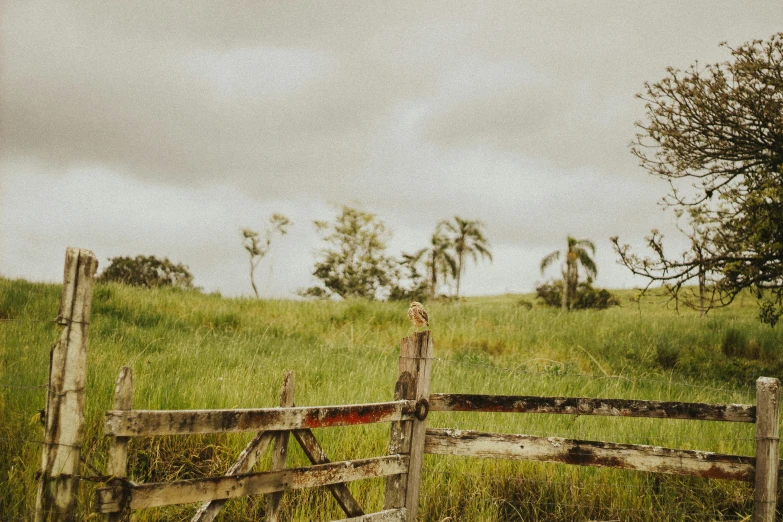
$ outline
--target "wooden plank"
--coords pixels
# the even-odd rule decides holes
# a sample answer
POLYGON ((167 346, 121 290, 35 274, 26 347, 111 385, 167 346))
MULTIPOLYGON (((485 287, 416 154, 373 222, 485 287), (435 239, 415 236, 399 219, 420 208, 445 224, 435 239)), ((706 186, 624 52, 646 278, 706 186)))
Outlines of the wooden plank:
POLYGON ((781 394, 781 382, 775 378, 762 377, 757 380, 757 404, 758 416, 756 424, 756 464, 754 486, 754 501, 753 522, 774 522, 776 513, 779 460, 779 413, 781 394))
MULTIPOLYGON (((128 437, 113 437, 109 449, 109 456, 108 471, 110 475, 118 479, 123 479, 127 477, 127 459, 128 437)), ((116 382, 113 408, 117 410, 131 410, 133 403, 133 378, 131 368, 122 366, 116 382)), ((128 503, 123 500, 120 504, 120 511, 108 514, 107 522, 125 522, 130 520, 130 509, 128 503)))
POLYGON ((671 449, 651 446, 575 440, 551 437, 540 437, 524 435, 512 435, 443 429, 428 429, 424 452, 432 454, 468 456, 482 458, 501 458, 617 468, 622 469, 745 481, 753 481, 755 461, 753 457, 720 454, 700 451, 671 449))
POLYGON ((395 401, 391 402, 350 405, 281 408, 213 410, 158 410, 108 411, 105 417, 104 434, 114 436, 146 436, 244 432, 253 431, 278 431, 355 425, 395 421, 412 418, 415 401, 395 401))
POLYGON ((37 488, 35 522, 52 521, 70 521, 75 519, 76 499, 78 493, 81 450, 83 436, 88 337, 92 295, 98 263, 94 254, 88 250, 68 248, 66 252, 64 271, 64 281, 59 314, 56 322, 64 327, 58 342, 54 344, 50 352, 49 382, 45 413, 45 422, 39 483, 37 488))
MULTIPOLYGON (((276 471, 284 469, 286 464, 290 431, 277 432, 274 436, 274 451, 272 455, 271 470, 276 471)), ((294 371, 287 370, 284 376, 280 399, 280 406, 283 408, 294 406, 295 391, 294 384, 294 371)), ((278 522, 283 491, 270 493, 266 498, 267 503, 265 517, 267 522, 278 522)))
MULTIPOLYGON (((407 469, 409 458, 402 455, 386 456, 325 464, 308 467, 222 477, 213 477, 172 482, 137 485, 130 488, 131 501, 130 506, 133 510, 170 505, 265 494, 273 492, 316 487, 339 483, 398 474, 407 469)), ((100 513, 106 513, 116 509, 116 496, 121 492, 115 487, 97 488, 95 498, 95 510, 100 513)))
POLYGON ((385 510, 383 511, 374 513, 345 519, 341 519, 333 522, 406 522, 406 512, 405 508, 400 508, 398 509, 385 510))
MULTIPOLYGON (((316 464, 325 464, 331 462, 313 434, 311 430, 294 430, 292 433, 311 463, 316 464)), ((339 483, 326 486, 347 516, 352 517, 356 517, 364 515, 362 508, 355 499, 348 488, 344 483, 339 483)))
POLYGON ((430 394, 430 411, 511 412, 635 417, 723 421, 756 423, 756 407, 752 405, 736 404, 713 404, 613 399, 566 397, 513 396, 491 395, 449 394, 430 394))
MULTIPOLYGON (((415 418, 411 421, 400 425, 399 433, 392 433, 398 440, 392 439, 390 446, 397 447, 403 444, 409 446, 410 466, 406 475, 387 482, 384 508, 389 509, 405 507, 408 522, 416 521, 425 440, 426 420, 420 420, 415 418), (399 502, 404 497, 404 503, 399 502)), ((431 376, 433 345, 431 331, 428 330, 403 338, 401 343, 398 376, 398 382, 406 382, 407 385, 403 387, 406 394, 405 399, 428 400, 431 376)))

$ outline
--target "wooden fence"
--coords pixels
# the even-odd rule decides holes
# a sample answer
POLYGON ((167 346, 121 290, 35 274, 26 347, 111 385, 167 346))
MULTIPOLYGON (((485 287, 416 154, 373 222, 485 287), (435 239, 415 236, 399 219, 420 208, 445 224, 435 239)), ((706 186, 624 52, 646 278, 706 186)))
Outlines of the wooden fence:
POLYGON ((227 499, 253 495, 267 494, 266 521, 278 520, 282 491, 327 486, 350 520, 405 520, 406 514, 403 506, 366 516, 344 483, 350 481, 410 473, 410 456, 399 452, 388 456, 331 463, 311 429, 385 422, 412 422, 417 414, 415 401, 401 400, 384 403, 319 407, 294 407, 294 373, 286 373, 282 390, 280 408, 233 410, 154 411, 132 409, 132 378, 129 368, 123 368, 118 379, 115 395, 115 409, 106 413, 105 433, 112 438, 110 458, 110 472, 114 477, 109 486, 96 490, 96 512, 109 514, 109 520, 127 520, 132 510, 187 503, 204 502, 191 521, 202 522, 213 520, 227 499), (127 442, 130 437, 245 432, 258 432, 224 476, 148 484, 133 484, 126 479, 127 442), (293 435, 313 465, 305 468, 284 469, 290 433, 293 435), (270 443, 274 445, 271 471, 251 473, 251 469, 270 443))
POLYGON ((585 398, 447 394, 431 394, 430 399, 431 411, 457 411, 591 415, 756 423, 756 458, 702 451, 674 449, 652 446, 576 440, 553 437, 488 433, 464 430, 426 429, 425 452, 430 454, 511 459, 593 466, 741 481, 754 482, 754 521, 773 521, 775 516, 776 496, 778 481, 779 409, 781 386, 778 379, 762 377, 757 380, 757 406, 736 404, 714 404, 585 398))
MULTIPOLYGON (((278 521, 281 495, 288 490, 326 486, 348 517, 343 521, 412 521, 416 520, 424 454, 501 458, 604 467, 752 482, 754 486, 753 522, 774 522, 779 474, 779 413, 781 386, 777 379, 758 378, 756 405, 691 403, 591 398, 482 395, 430 393, 434 341, 429 330, 402 339, 394 401, 382 403, 309 407, 294 406, 294 375, 285 375, 279 408, 214 410, 134 410, 131 369, 122 368, 115 388, 114 409, 106 413, 104 433, 111 438, 107 484, 96 492, 95 509, 112 521, 128 520, 132 510, 185 503, 203 503, 191 521, 211 521, 229 498, 267 494, 266 520, 278 521), (638 445, 446 429, 426 429, 427 413, 458 411, 584 415, 756 423, 756 457, 638 445), (224 476, 137 485, 127 479, 127 447, 129 438, 134 437, 240 432, 257 433, 224 476), (389 455, 331 463, 311 429, 390 422, 389 455), (383 511, 366 515, 344 483, 374 477, 387 477, 383 511), (304 451, 313 466, 285 469, 285 464, 290 433, 304 451), (252 472, 253 466, 270 444, 275 445, 269 472, 252 472)), ((52 353, 44 451, 35 520, 74 520, 84 400, 83 396, 89 311, 95 265, 93 253, 69 249, 66 259, 66 273, 60 317, 66 329, 52 353), (66 447, 68 459, 51 453, 66 447), (73 396, 79 400, 63 404, 63 399, 73 396)))

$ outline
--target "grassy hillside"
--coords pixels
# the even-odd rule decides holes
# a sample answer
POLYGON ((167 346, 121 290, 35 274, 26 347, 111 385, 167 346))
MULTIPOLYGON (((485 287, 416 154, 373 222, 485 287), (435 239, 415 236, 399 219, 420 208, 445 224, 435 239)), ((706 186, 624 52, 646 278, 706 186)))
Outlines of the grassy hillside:
MULTIPOLYGON (((390 400, 395 380, 399 339, 410 332, 403 303, 259 301, 171 290, 141 290, 115 285, 96 286, 90 335, 85 457, 102 472, 106 469, 107 442, 101 435, 102 414, 111 406, 114 381, 122 365, 131 366, 135 380, 135 408, 143 409, 265 407, 276 406, 284 369, 295 370, 297 405, 334 404, 390 400)), ((754 380, 760 375, 783 377, 783 332, 757 323, 755 303, 746 298, 701 320, 690 311, 678 314, 659 303, 633 304, 633 292, 621 292, 622 308, 564 313, 523 304, 530 296, 503 296, 428 303, 435 343, 432 392, 446 392, 560 395, 713 402, 754 403, 754 380)), ((743 520, 753 508, 750 487, 737 483, 555 465, 426 456, 420 519, 425 521, 576 520, 743 520)), ((32 512, 42 432, 35 413, 44 406, 49 346, 58 338, 59 328, 54 325, 61 287, 0 279, 0 493, 0 520, 26 520, 32 512)), ((432 413, 428 421, 434 426, 648 444, 753 455, 753 426, 716 423, 537 415, 432 413)), ((141 482, 222 474, 253 434, 224 436, 172 437, 133 440, 130 449, 131 478, 141 482)), ((316 433, 333 461, 386 454, 388 425, 323 430, 316 433)), ((342 516, 334 501, 324 491, 307 491, 284 496, 285 520, 328 520, 342 516)), ((262 497, 229 502, 221 520, 257 520, 264 511, 262 497)), ((377 479, 349 485, 367 510, 381 509, 384 483, 377 479)), ((194 505, 140 512, 138 521, 187 520, 194 505)), ((89 517, 93 486, 83 484, 80 519, 89 517)), ((306 465, 306 457, 295 447, 289 456, 289 466, 306 465)))

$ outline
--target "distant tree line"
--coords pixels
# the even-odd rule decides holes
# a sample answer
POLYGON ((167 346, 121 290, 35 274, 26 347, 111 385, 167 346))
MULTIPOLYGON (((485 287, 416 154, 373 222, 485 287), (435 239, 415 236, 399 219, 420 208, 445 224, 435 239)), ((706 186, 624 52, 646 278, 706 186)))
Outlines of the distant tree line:
MULTIPOLYGON (((437 223, 428 245, 412 253, 402 253, 399 259, 388 253, 387 248, 392 233, 385 223, 373 213, 343 205, 332 222, 315 220, 314 224, 322 239, 323 246, 318 253, 313 274, 320 284, 298 291, 299 295, 312 298, 350 298, 404 300, 421 300, 443 296, 458 298, 469 260, 493 259, 482 221, 464 219, 458 216, 437 223)), ((193 276, 186 266, 153 256, 109 258, 109 264, 98 279, 102 282, 117 282, 129 285, 150 288, 169 286, 183 288, 193 288, 193 276)), ((260 297, 254 277, 258 267, 270 250, 273 236, 286 234, 293 223, 285 216, 277 213, 271 216, 267 225, 261 233, 249 228, 242 228, 243 247, 249 256, 249 276, 254 295, 260 297)))
MULTIPOLYGON (((403 252, 398 259, 386 252, 391 233, 384 222, 374 214, 348 205, 341 206, 332 222, 315 220, 314 224, 324 243, 317 256, 313 274, 320 284, 297 291, 300 296, 311 298, 360 298, 370 300, 419 300, 442 298, 459 298, 468 261, 493 260, 482 222, 455 216, 451 219, 438 221, 427 245, 411 253, 403 252)), ((543 304, 564 309, 604 308, 619 304, 614 296, 605 290, 592 289, 591 283, 598 270, 590 254, 596 251, 590 240, 577 240, 568 236, 566 250, 553 252, 542 260, 541 272, 562 258, 562 280, 543 283, 535 289, 543 304), (586 280, 580 281, 580 269, 586 273, 586 280)), ((115 257, 99 277, 99 282, 117 282, 129 285, 150 288, 164 287, 193 288, 193 277, 187 266, 151 256, 115 257)), ((257 299, 260 295, 255 281, 256 270, 270 250, 274 235, 286 235, 292 223, 285 215, 272 214, 262 234, 247 227, 241 230, 244 250, 248 253, 250 284, 257 299)))
POLYGON ((476 263, 481 258, 493 260, 482 222, 455 217, 437 223, 429 245, 411 253, 402 253, 399 260, 386 252, 391 235, 390 229, 375 214, 345 205, 339 209, 333 222, 315 221, 316 230, 321 234, 324 245, 318 256, 313 274, 321 284, 298 291, 300 295, 313 298, 354 297, 369 299, 413 300, 436 297, 451 280, 454 284, 454 297, 459 297, 467 260, 472 258, 476 263))

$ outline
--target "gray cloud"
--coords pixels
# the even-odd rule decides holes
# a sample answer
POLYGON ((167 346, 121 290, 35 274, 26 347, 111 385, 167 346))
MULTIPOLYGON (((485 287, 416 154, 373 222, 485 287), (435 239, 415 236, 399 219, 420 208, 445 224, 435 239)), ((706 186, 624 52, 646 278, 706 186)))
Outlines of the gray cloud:
MULTIPOLYGON (((42 221, 23 216, 15 201, 28 201, 43 219, 54 205, 50 185, 95 179, 94 199, 115 201, 112 208, 88 201, 94 219, 108 218, 72 239, 95 243, 111 253, 126 248, 166 249, 178 232, 164 227, 147 236, 138 231, 162 222, 199 223, 171 253, 209 273, 213 287, 240 288, 215 268, 231 252, 231 239, 210 250, 198 247, 235 233, 254 202, 266 212, 285 206, 304 224, 324 213, 328 202, 361 201, 400 231, 400 245, 423 243, 437 220, 457 214, 486 221, 492 242, 512 257, 556 248, 567 233, 602 239, 614 234, 637 239, 663 219, 655 203, 666 189, 642 173, 626 148, 644 108, 634 97, 645 81, 660 79, 666 66, 722 60, 728 55, 716 43, 766 37, 778 30, 783 7, 771 0, 748 6, 731 2, 447 2, 416 3, 354 2, 302 3, 280 2, 4 2, 0 12, 0 169, 0 261, 9 273, 23 273, 33 254, 22 243, 40 238, 53 242, 42 221), (136 194, 133 203, 122 207, 111 191, 136 194), (200 203, 164 204, 177 193, 200 203), (31 172, 24 196, 20 176, 31 172), (209 221, 198 207, 221 218, 209 221)), ((487 272, 486 281, 498 281, 512 270, 500 260, 487 272)), ((310 231, 298 239, 306 243, 302 255, 316 246, 310 231)))

